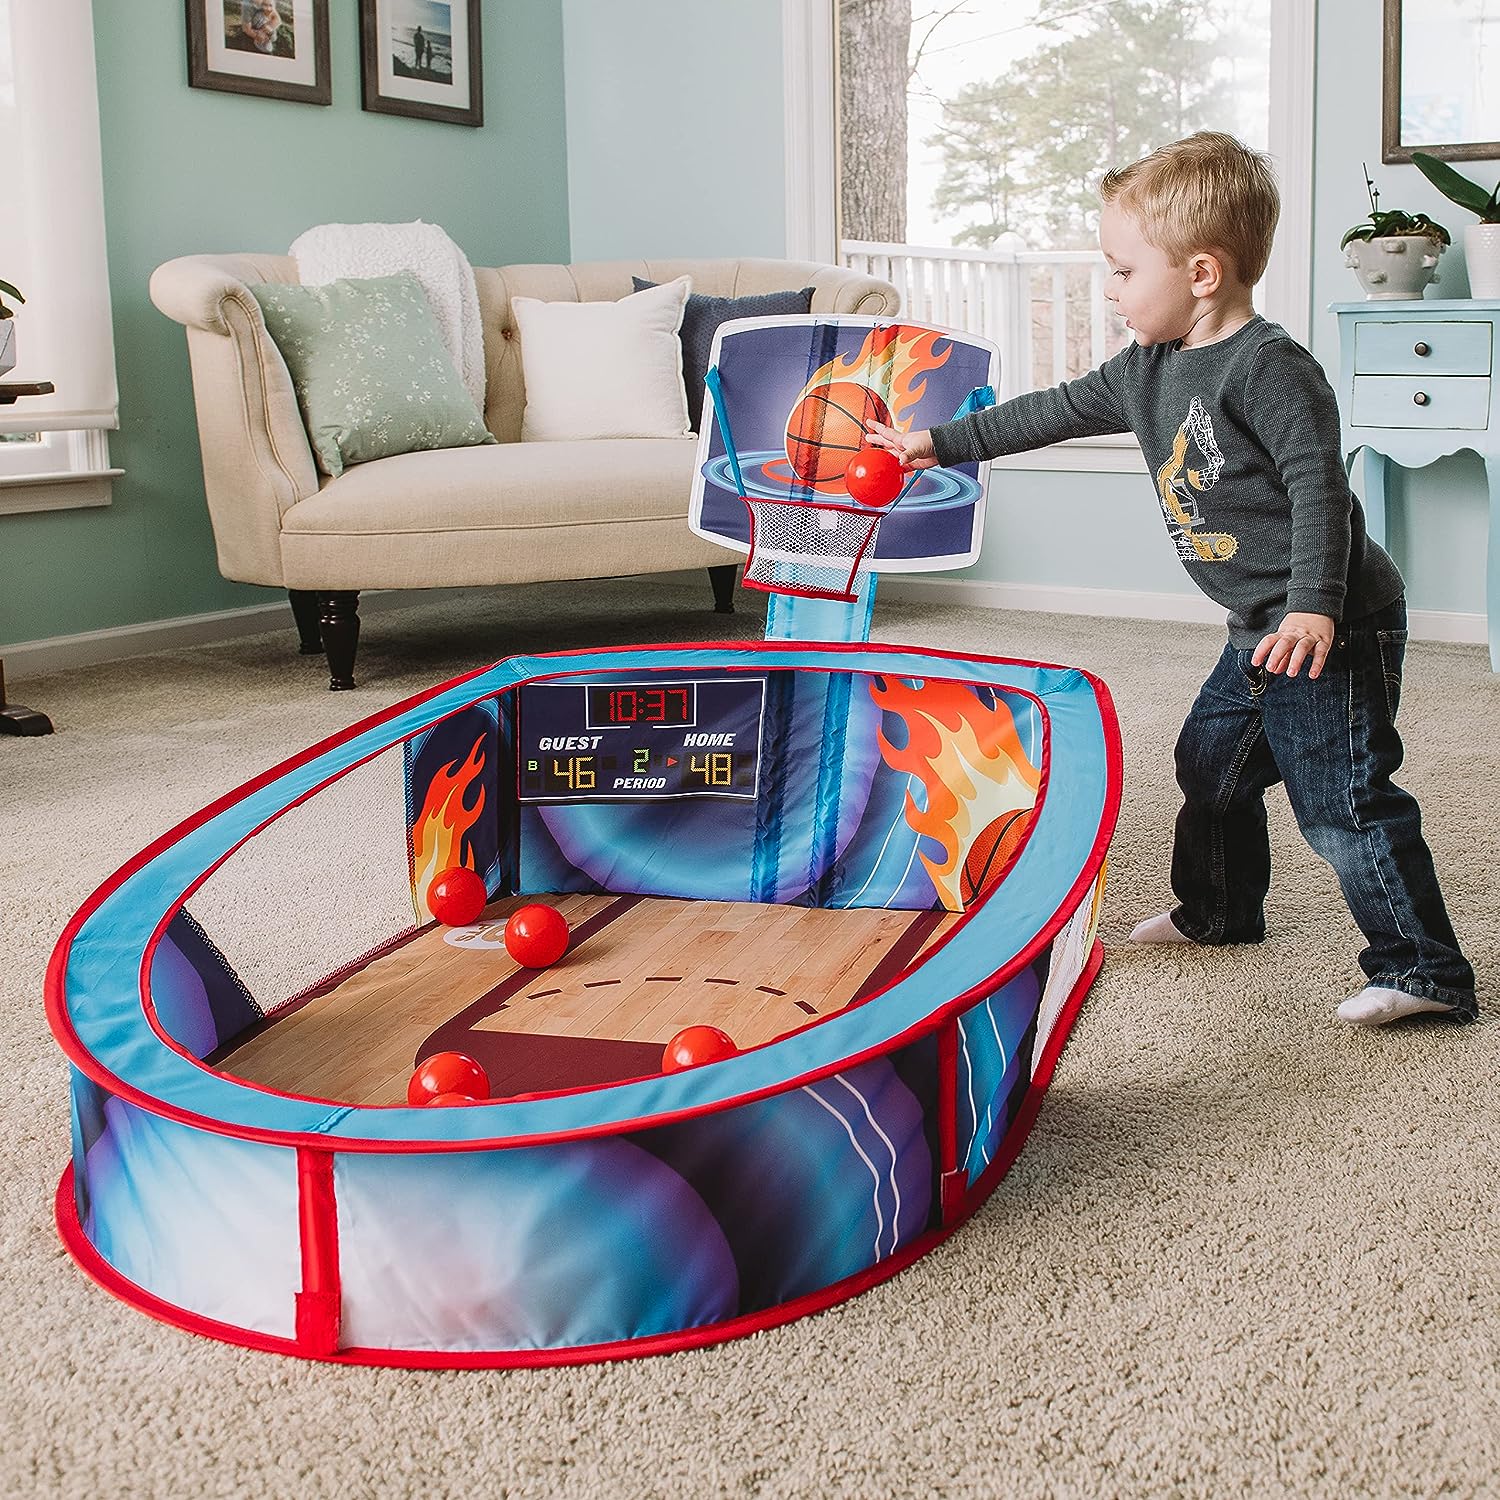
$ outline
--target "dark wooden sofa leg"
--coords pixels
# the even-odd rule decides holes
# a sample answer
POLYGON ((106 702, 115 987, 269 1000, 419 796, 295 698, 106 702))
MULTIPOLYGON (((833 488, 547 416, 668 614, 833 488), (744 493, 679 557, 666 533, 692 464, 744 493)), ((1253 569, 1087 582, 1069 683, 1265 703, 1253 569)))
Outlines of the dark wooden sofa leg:
POLYGON ((737 579, 737 565, 725 565, 710 566, 708 570, 714 595, 714 612, 727 614, 734 613, 733 594, 737 579))
POLYGON ((318 596, 314 591, 288 590, 288 596, 299 636, 299 655, 322 655, 323 649, 320 629, 318 596))
POLYGON ((330 673, 330 691, 351 690, 356 686, 352 675, 359 634, 358 591, 339 591, 318 593, 320 634, 330 673))

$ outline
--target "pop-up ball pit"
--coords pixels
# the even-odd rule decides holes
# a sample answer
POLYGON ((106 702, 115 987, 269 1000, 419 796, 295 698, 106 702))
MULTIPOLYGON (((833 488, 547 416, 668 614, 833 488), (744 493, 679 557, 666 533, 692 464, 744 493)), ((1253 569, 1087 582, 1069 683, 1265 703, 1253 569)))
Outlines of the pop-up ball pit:
POLYGON ((239 1345, 327 1360, 410 1365, 542 1365, 654 1353, 727 1339, 827 1307, 895 1273, 952 1233, 984 1200, 1022 1145, 1102 952, 1095 937, 1105 858, 1121 792, 1119 734, 1104 686, 1076 669, 849 641, 773 640, 752 643, 601 650, 506 660, 380 713, 264 774, 169 832, 110 879, 66 927, 47 975, 48 1018, 72 1065, 73 1153, 56 1195, 59 1230, 76 1261, 106 1288, 156 1318, 239 1345), (517 964, 502 938, 510 912, 538 901, 556 908, 568 925, 567 952, 545 969, 517 964), (407 1102, 413 1069, 444 1052, 476 1060, 491 1098, 407 1102), (425 901, 433 880, 461 865, 482 877, 489 903, 474 925, 443 927, 425 901), (735 1043, 730 1055, 664 1072, 666 1044, 690 1026, 717 1028, 735 1043))
MULTIPOLYGON (((73 1064, 74 1156, 58 1196, 59 1221, 71 1252, 98 1281, 153 1315, 212 1336, 288 1353, 395 1363, 521 1363, 645 1352, 729 1337, 833 1303, 896 1271, 946 1236, 985 1196, 1023 1140, 1071 1019, 1097 965, 1096 897, 1120 788, 1113 712, 1101 686, 1080 671, 877 648, 764 644, 511 660, 404 706, 278 768, 175 830, 104 886, 67 928, 48 977, 50 1019, 73 1064), (593 889, 612 866, 616 891, 777 905, 870 902, 897 919, 930 916, 942 842, 907 823, 907 795, 963 733, 996 795, 1028 786, 1012 767, 1022 760, 1037 773, 1028 833, 1009 867, 917 958, 898 959, 854 1005, 718 1063, 596 1087, 440 1110, 367 1105, 273 1090, 234 1076, 233 1043, 266 1019, 186 906, 203 876, 286 809, 389 746, 405 744, 414 777, 481 741, 489 825, 473 832, 497 857, 496 896, 536 869, 548 889, 593 889), (686 680, 763 683, 782 716, 758 769, 782 811, 736 801, 579 806, 501 800, 528 685, 582 694, 582 684, 686 680), (820 827, 810 811, 839 764, 843 792, 820 827), (844 727, 837 761, 818 749, 830 714, 844 727)), ((407 876, 407 849, 370 846, 364 855, 407 876)))

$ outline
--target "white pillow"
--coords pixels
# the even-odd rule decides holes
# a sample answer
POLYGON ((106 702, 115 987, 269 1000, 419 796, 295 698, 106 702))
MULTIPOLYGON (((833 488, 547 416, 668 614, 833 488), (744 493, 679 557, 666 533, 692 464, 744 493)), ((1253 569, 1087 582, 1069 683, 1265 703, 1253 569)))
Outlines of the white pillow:
POLYGON ((511 306, 519 331, 526 401, 521 434, 524 441, 688 436, 690 429, 678 333, 692 282, 686 276, 613 302, 550 302, 528 297, 513 297, 511 306))

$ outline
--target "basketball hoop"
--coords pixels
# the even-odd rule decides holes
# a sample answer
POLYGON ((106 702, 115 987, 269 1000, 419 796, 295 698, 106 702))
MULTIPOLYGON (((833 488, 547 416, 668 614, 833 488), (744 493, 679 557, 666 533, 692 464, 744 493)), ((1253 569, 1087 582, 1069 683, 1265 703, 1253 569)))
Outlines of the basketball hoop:
POLYGON ((898 501, 881 508, 808 500, 754 498, 742 495, 750 517, 749 558, 741 580, 745 586, 767 592, 852 602, 856 601, 856 581, 860 571, 869 571, 880 521, 898 501))

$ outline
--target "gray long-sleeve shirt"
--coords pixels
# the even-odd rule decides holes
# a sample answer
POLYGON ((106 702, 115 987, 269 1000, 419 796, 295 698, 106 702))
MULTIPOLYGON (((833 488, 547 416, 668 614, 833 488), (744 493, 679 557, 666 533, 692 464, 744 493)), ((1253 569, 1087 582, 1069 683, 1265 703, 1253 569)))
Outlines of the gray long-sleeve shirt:
POLYGON ((941 464, 979 461, 1084 436, 1134 432, 1144 452, 1177 554, 1198 587, 1227 610, 1230 640, 1238 647, 1252 647, 1289 612, 1310 612, 1353 621, 1396 600, 1404 587, 1399 571, 1383 549, 1367 537, 1363 512, 1342 468, 1337 401, 1317 360, 1281 328, 1257 316, 1225 340, 1194 348, 1130 345, 1096 370, 1049 390, 1034 392, 933 429, 934 448, 941 464))

